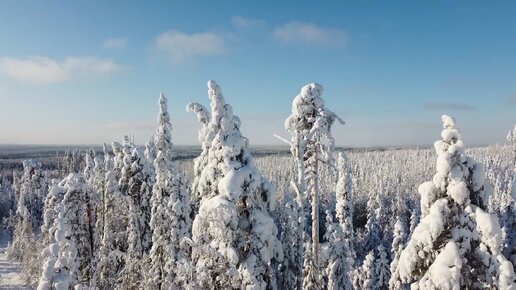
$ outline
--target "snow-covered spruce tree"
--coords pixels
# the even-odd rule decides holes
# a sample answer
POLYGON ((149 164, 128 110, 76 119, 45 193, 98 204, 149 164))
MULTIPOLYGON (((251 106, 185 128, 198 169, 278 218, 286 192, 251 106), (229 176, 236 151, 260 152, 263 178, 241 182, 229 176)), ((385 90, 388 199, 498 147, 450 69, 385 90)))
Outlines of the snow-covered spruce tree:
POLYGON ((129 141, 129 137, 125 134, 123 144, 121 148, 121 156, 122 160, 119 166, 120 172, 119 186, 121 191, 123 195, 129 195, 128 191, 129 189, 129 183, 131 179, 132 175, 131 167, 135 158, 132 153, 132 149, 135 147, 129 141))
POLYGON ((142 258, 150 251, 152 235, 150 228, 150 221, 151 215, 150 200, 154 183, 154 169, 152 165, 145 157, 142 149, 138 148, 134 148, 132 154, 132 163, 128 166, 124 167, 122 176, 129 179, 127 182, 120 182, 126 186, 121 188, 128 195, 129 209, 128 240, 128 246, 126 260, 126 265, 123 273, 124 287, 129 288, 141 288, 142 286, 144 271, 142 258))
POLYGON ((40 265, 37 250, 37 241, 32 226, 30 213, 25 204, 25 195, 20 195, 16 212, 15 221, 16 223, 13 232, 13 239, 6 252, 8 259, 12 261, 19 261, 21 265, 21 269, 26 282, 31 285, 36 281, 38 273, 37 272, 40 265))
POLYGON ((436 173, 432 181, 423 183, 420 187, 422 219, 414 231, 406 247, 401 253, 397 270, 403 283, 412 283, 411 289, 512 289, 505 287, 510 284, 514 285, 515 278, 513 270, 508 267, 503 267, 507 261, 500 253, 501 230, 496 217, 485 211, 491 187, 485 177, 483 166, 464 154, 464 146, 459 133, 455 126, 455 119, 443 114, 442 119, 444 129, 441 134, 443 139, 434 144, 437 155, 436 173))
POLYGON ((143 215, 141 222, 141 227, 144 229, 142 233, 142 245, 144 253, 148 253, 151 247, 152 241, 152 233, 150 229, 151 209, 150 201, 152 194, 152 189, 154 185, 155 181, 155 170, 153 165, 154 159, 150 160, 145 157, 145 152, 142 156, 139 152, 137 162, 137 163, 132 165, 142 169, 138 172, 141 172, 142 176, 141 181, 142 179, 144 183, 140 186, 140 209, 143 215))
MULTIPOLYGON (((406 196, 410 196, 410 193, 405 191, 399 190, 395 190, 395 185, 390 185, 386 190, 388 208, 384 209, 387 215, 398 217, 404 220, 408 220, 410 217, 411 211, 410 213, 411 204, 406 196), (394 197, 390 198, 393 193, 394 197), (395 191, 394 193, 391 191, 395 191)), ((385 224, 385 229, 387 229, 394 226, 395 222, 395 219, 388 219, 388 223, 385 224)), ((390 232, 389 230, 383 232, 389 236, 390 232)))
POLYGON ((95 226, 99 241, 103 239, 104 233, 103 234, 104 229, 106 212, 107 207, 106 204, 108 190, 107 185, 107 173, 114 170, 114 159, 109 152, 107 144, 103 142, 103 157, 102 162, 97 159, 96 168, 96 175, 95 188, 97 189, 99 200, 99 202, 97 206, 98 210, 97 219, 95 226))
POLYGON ((304 259, 303 285, 302 289, 317 290, 323 289, 321 282, 321 273, 318 272, 313 264, 314 260, 312 251, 313 247, 309 243, 306 247, 304 259))
POLYGON ((321 97, 323 90, 322 86, 315 83, 311 83, 302 88, 300 94, 295 97, 292 106, 292 113, 285 122, 285 128, 293 135, 289 143, 298 168, 298 179, 295 185, 295 191, 300 193, 298 200, 301 211, 302 221, 311 221, 311 244, 313 247, 311 257, 313 261, 305 264, 310 267, 315 267, 314 272, 319 272, 319 200, 320 196, 319 179, 319 163, 325 163, 333 166, 333 154, 334 140, 331 134, 331 130, 333 123, 337 120, 344 123, 337 115, 325 107, 324 101, 321 97), (311 217, 305 219, 305 216, 311 207, 311 217))
POLYGON ((94 174, 94 166, 95 168, 94 160, 94 156, 91 155, 87 153, 85 156, 84 161, 85 159, 85 166, 83 172, 84 177, 88 183, 93 184, 94 174))
POLYGON ((105 183, 106 172, 105 169, 104 161, 101 157, 97 156, 96 156, 93 161, 94 165, 92 173, 92 177, 90 182, 93 187, 95 191, 100 193, 104 191, 105 183))
MULTIPOLYGON (((102 144, 103 150, 103 159, 105 168, 104 168, 106 172, 113 169, 114 165, 114 159, 109 152, 107 144, 103 142, 102 144)), ((105 179, 105 176, 104 177, 105 179)))
POLYGON ((160 110, 158 114, 158 127, 155 134, 155 146, 157 154, 154 163, 156 174, 156 181, 153 187, 151 201, 151 214, 150 227, 152 234, 152 246, 149 256, 151 266, 148 274, 147 287, 151 289, 169 289, 181 286, 178 275, 179 270, 188 257, 184 250, 180 245, 182 240, 189 237, 189 231, 191 226, 189 196, 188 189, 183 177, 178 172, 177 166, 173 162, 172 128, 167 106, 167 100, 162 93, 159 100, 160 110))
POLYGON ((30 221, 32 225, 32 228, 35 233, 39 233, 42 221, 43 209, 44 201, 48 190, 48 186, 46 178, 43 174, 41 167, 42 166, 40 162, 32 160, 23 160, 23 174, 20 181, 20 190, 18 193, 18 207, 22 206, 26 208, 28 212, 30 221))
POLYGON ((345 163, 345 157, 343 153, 339 152, 337 160, 338 174, 338 179, 336 185, 336 207, 335 211, 339 223, 332 222, 331 213, 327 211, 327 231, 325 237, 328 242, 329 247, 328 258, 328 264, 325 272, 328 282, 327 289, 338 290, 344 290, 352 289, 352 285, 351 281, 354 261, 353 233, 352 216, 353 206, 351 196, 351 181, 349 172, 345 163))
POLYGON ((121 179, 122 170, 124 163, 124 157, 123 146, 118 142, 113 142, 112 145, 113 157, 113 161, 112 165, 113 167, 112 171, 115 176, 116 181, 121 179))
POLYGON ((303 256, 304 254, 299 244, 303 242, 302 233, 302 228, 300 222, 300 209, 299 205, 292 195, 287 193, 284 199, 284 206, 282 224, 281 226, 282 230, 280 237, 281 242, 283 246, 284 258, 279 267, 279 271, 281 274, 278 278, 278 288, 281 289, 290 290, 301 289, 298 283, 298 279, 301 279, 302 284, 303 270, 303 256))
POLYGON ((363 246, 363 252, 366 253, 372 251, 381 243, 382 239, 382 234, 380 226, 380 222, 382 218, 382 211, 381 200, 379 192, 375 191, 371 196, 370 194, 367 204, 367 221, 365 227, 365 243, 361 246, 363 246))
POLYGON ((100 244, 98 263, 95 275, 96 286, 102 289, 113 289, 120 281, 121 277, 121 273, 125 265, 125 256, 127 248, 127 233, 125 232, 127 228, 126 222, 128 205, 128 197, 121 194, 113 170, 106 173, 106 184, 104 217, 105 219, 102 238, 100 244))
POLYGON ((208 81, 208 94, 211 101, 211 118, 205 108, 198 104, 189 104, 187 109, 198 113, 198 117, 202 124, 200 140, 203 145, 203 152, 196 162, 196 174, 195 195, 202 200, 193 224, 193 248, 192 259, 196 269, 197 281, 201 289, 275 289, 275 275, 273 267, 273 259, 282 260, 281 244, 277 238, 277 229, 269 211, 273 208, 275 201, 275 190, 271 183, 260 174, 248 149, 248 140, 240 134, 240 119, 234 115, 230 105, 225 103, 219 86, 213 81, 208 81))
POLYGON ((47 247, 43 251, 41 255, 43 260, 42 271, 41 275, 39 280, 37 290, 49 290, 53 289, 53 286, 55 279, 56 274, 55 267, 56 262, 59 255, 59 245, 55 242, 55 238, 51 235, 51 241, 47 247))
POLYGON ((377 249, 378 253, 377 259, 375 261, 375 285, 374 289, 380 290, 384 290, 388 289, 389 285, 388 285, 390 277, 390 271, 389 262, 386 250, 384 246, 380 244, 377 249))
POLYGON ((504 224, 504 230, 507 236, 506 238, 507 242, 506 247, 506 257, 508 257, 512 263, 515 268, 516 266, 516 160, 515 160, 512 179, 511 184, 511 191, 509 192, 512 201, 506 210, 506 216, 504 224))
POLYGON ((414 231, 416 227, 419 223, 420 219, 420 209, 418 206, 417 208, 413 208, 411 212, 410 221, 409 235, 411 236, 414 231))
POLYGON ((61 203, 64 207, 65 215, 71 227, 71 238, 74 242, 77 250, 77 280, 82 285, 89 286, 95 272, 95 256, 100 244, 99 237, 95 227, 95 223, 97 219, 98 206, 98 195, 85 180, 82 174, 75 174, 71 173, 59 183, 60 186, 66 188, 66 192, 61 203))
POLYGON ((176 285, 182 289, 195 289, 196 284, 189 280, 193 278, 185 276, 190 272, 191 262, 191 249, 184 246, 184 240, 191 237, 192 220, 191 217, 190 192, 186 179, 182 173, 181 174, 176 167, 176 173, 170 181, 174 190, 168 198, 168 207, 170 210, 170 219, 171 224, 170 241, 168 251, 172 258, 168 260, 165 266, 167 273, 165 280, 165 285, 176 285))
POLYGON ((15 210, 16 197, 15 196, 11 180, 7 176, 7 174, 1 175, 0 176, 0 220, 6 228, 7 231, 11 231, 13 227, 12 228, 10 224, 14 216, 13 210, 15 210))
POLYGON ((41 234, 39 243, 41 247, 45 247, 48 245, 53 234, 50 230, 53 225, 55 220, 57 217, 56 208, 58 204, 60 204, 66 192, 66 188, 61 186, 56 179, 52 179, 50 189, 48 194, 45 199, 43 215, 43 222, 41 228, 41 234))
POLYGON ((507 191, 504 195, 504 199, 503 206, 501 206, 502 213, 501 222, 505 236, 505 251, 506 256, 512 263, 516 269, 516 124, 513 130, 508 132, 507 140, 512 147, 514 164, 512 168, 512 177, 509 181, 507 191))
POLYGON ((516 124, 511 132, 511 129, 508 133, 506 138, 510 145, 512 145, 513 149, 516 150, 516 124))
POLYGON ((376 290, 375 285, 376 276, 375 275, 375 262, 374 251, 370 251, 366 256, 361 268, 361 271, 357 273, 360 275, 360 288, 358 289, 365 290, 376 290))
MULTIPOLYGON (((192 212, 194 215, 198 213, 199 206, 202 199, 216 189, 216 183, 212 179, 219 176, 220 172, 214 172, 209 174, 208 170, 203 169, 209 165, 209 153, 215 136, 220 129, 220 122, 222 111, 224 110, 223 105, 220 104, 220 101, 216 102, 212 101, 211 108, 215 115, 212 117, 209 110, 199 103, 189 103, 186 109, 187 111, 196 113, 199 122, 201 126, 198 133, 198 138, 201 144, 202 151, 199 156, 195 158, 194 167, 194 180, 192 186, 192 194, 191 198, 192 212)), ((217 170, 215 168, 211 170, 217 170)))
POLYGON ((48 191, 47 184, 47 180, 42 171, 41 167, 41 163, 33 160, 23 160, 23 174, 18 182, 17 193, 18 197, 12 243, 7 250, 7 257, 11 260, 16 260, 21 262, 21 269, 27 282, 31 285, 36 285, 41 265, 37 249, 36 237, 40 232, 40 228, 43 221, 43 209, 44 201, 48 191))
POLYGON ((400 255, 403 249, 406 236, 405 231, 405 226, 398 215, 396 222, 394 226, 392 246, 391 249, 392 261, 390 265, 390 269, 391 275, 389 282, 389 290, 400 290, 402 286, 401 281, 397 272, 397 268, 399 260, 400 255))
POLYGON ((141 250, 141 254, 146 253, 150 250, 151 240, 151 236, 149 224, 150 222, 150 200, 152 192, 152 188, 155 182, 154 167, 144 155, 145 155, 144 151, 140 148, 133 148, 130 161, 126 164, 122 170, 121 189, 124 193, 130 197, 131 203, 134 209, 138 214, 139 231, 140 233, 138 237, 141 250))
POLYGON ((325 270, 325 275, 327 279, 327 285, 324 289, 335 290, 352 290, 351 277, 351 273, 353 269, 352 264, 352 258, 349 253, 348 244, 341 224, 333 221, 331 213, 327 210, 327 231, 325 235, 325 238, 329 245, 328 252, 328 264, 325 270))
POLYGON ((77 241, 73 237, 72 228, 69 221, 63 212, 63 206, 59 205, 57 209, 58 215, 56 230, 55 235, 56 242, 59 248, 57 260, 54 265, 54 286, 56 290, 63 290, 72 288, 78 290, 82 289, 80 280, 81 274, 79 271, 79 262, 77 258, 77 249, 76 245, 77 241))
POLYGON ((69 220, 66 218, 64 205, 58 203, 55 209, 56 217, 54 224, 50 230, 51 236, 51 242, 41 255, 45 258, 42 270, 42 273, 38 285, 37 290, 64 290, 73 289, 78 284, 77 275, 78 266, 77 257, 77 251, 74 238, 73 239, 69 220))
POLYGON ((156 151, 154 140, 154 136, 152 136, 150 140, 145 144, 145 148, 144 155, 151 164, 153 164, 157 154, 156 151))
POLYGON ((336 187, 336 217, 342 229, 347 253, 346 254, 351 267, 353 266, 356 256, 354 246, 354 240, 355 240, 353 224, 353 214, 354 208, 352 194, 352 183, 349 164, 348 163, 345 154, 339 151, 337 160, 338 176, 336 187))
POLYGON ((129 211, 128 240, 128 247, 125 259, 126 263, 122 273, 122 286, 126 289, 139 289, 143 288, 144 284, 145 264, 143 260, 143 249, 141 241, 140 222, 141 215, 139 209, 131 202, 129 202, 129 211))

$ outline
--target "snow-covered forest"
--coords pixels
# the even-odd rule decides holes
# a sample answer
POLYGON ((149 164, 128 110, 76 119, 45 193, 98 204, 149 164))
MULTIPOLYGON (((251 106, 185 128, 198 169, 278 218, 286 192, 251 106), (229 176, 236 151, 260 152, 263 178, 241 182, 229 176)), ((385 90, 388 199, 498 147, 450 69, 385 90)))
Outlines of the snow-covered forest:
POLYGON ((332 127, 345 125, 344 121, 325 105, 322 86, 314 83, 304 86, 293 100, 290 116, 285 121, 285 131, 275 136, 288 145, 291 154, 269 154, 253 158, 249 140, 239 131, 242 122, 216 82, 208 81, 209 106, 191 102, 186 107, 199 122, 200 154, 194 159, 179 159, 174 148, 174 117, 168 114, 168 99, 161 93, 158 101, 156 131, 145 146, 136 146, 128 136, 99 150, 74 151, 60 158, 56 166, 45 166, 38 160, 23 160, 23 169, 0 167, 0 214, 2 234, 11 237, 6 253, 8 260, 19 264, 26 285, 40 290, 51 289, 312 289, 348 290, 353 289, 484 289, 516 290, 516 127, 508 133, 506 144, 467 149, 468 136, 460 135, 461 121, 447 115, 435 121, 434 148, 373 150, 369 149, 352 150, 335 147, 332 127))

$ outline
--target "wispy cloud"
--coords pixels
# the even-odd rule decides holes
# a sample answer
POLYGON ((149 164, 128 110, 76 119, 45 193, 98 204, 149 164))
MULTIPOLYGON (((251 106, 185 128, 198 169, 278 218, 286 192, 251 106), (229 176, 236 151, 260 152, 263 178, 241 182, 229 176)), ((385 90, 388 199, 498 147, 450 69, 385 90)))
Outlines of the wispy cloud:
POLYGON ((232 18, 232 23, 236 28, 243 29, 247 29, 263 27, 265 26, 265 21, 261 19, 255 19, 242 16, 236 16, 232 18))
POLYGON ((428 102, 423 105, 424 110, 435 111, 445 110, 462 111, 468 111, 473 110, 476 108, 474 106, 464 103, 445 102, 431 101, 433 102, 428 102))
POLYGON ((336 28, 331 28, 321 27, 311 23, 306 23, 294 21, 285 24, 282 26, 275 28, 273 32, 274 37, 280 41, 287 44, 303 44, 327 47, 343 47, 349 42, 349 35, 343 30, 336 28))
POLYGON ((157 50, 171 60, 172 64, 179 64, 196 58, 196 57, 213 55, 222 53, 225 49, 225 42, 223 37, 212 32, 189 34, 173 30, 163 33, 156 38, 155 42, 155 46, 157 50))
POLYGON ((61 83, 78 78, 102 76, 111 74, 120 70, 120 66, 111 60, 101 59, 93 57, 69 57, 62 60, 58 60, 47 57, 14 58, 10 57, 0 57, 0 73, 16 81, 32 84, 46 84, 61 83))
POLYGON ((128 39, 126 38, 112 38, 105 40, 104 43, 103 42, 102 47, 109 49, 115 50, 122 49, 126 48, 128 43, 128 39))

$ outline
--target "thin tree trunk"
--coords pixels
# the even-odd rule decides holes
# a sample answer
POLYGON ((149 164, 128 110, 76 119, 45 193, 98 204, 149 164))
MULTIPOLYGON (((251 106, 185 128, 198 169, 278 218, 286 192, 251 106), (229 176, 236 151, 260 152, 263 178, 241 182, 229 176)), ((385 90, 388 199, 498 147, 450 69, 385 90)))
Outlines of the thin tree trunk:
POLYGON ((296 196, 298 207, 299 213, 298 218, 299 216, 298 239, 298 252, 301 257, 300 266, 299 264, 300 273, 298 273, 297 282, 297 289, 301 290, 303 285, 303 273, 302 269, 304 253, 304 244, 305 218, 304 202, 305 182, 305 167, 304 160, 305 148, 302 136, 300 133, 297 137, 298 153, 298 165, 297 196, 296 196))
POLYGON ((319 213, 318 206, 319 202, 318 185, 318 161, 315 155, 314 171, 312 191, 312 230, 313 252, 314 266, 317 271, 318 268, 319 232, 319 213))

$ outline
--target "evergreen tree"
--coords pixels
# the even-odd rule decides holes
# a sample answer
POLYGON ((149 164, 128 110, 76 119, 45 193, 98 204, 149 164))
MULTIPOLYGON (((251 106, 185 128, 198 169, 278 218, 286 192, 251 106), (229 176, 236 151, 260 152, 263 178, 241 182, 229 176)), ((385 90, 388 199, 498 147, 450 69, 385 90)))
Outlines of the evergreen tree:
POLYGON ((314 261, 311 245, 307 245, 306 247, 304 260, 303 287, 302 289, 313 290, 318 290, 322 289, 321 282, 322 279, 318 270, 313 263, 314 261))
POLYGON ((34 285, 37 281, 41 264, 37 250, 37 240, 36 236, 40 233, 40 229, 43 222, 43 207, 47 192, 47 182, 41 168, 41 163, 33 160, 23 160, 23 174, 20 180, 16 180, 18 197, 12 243, 7 250, 7 257, 11 260, 19 261, 26 280, 30 285, 34 285))
POLYGON ((20 181, 20 190, 18 194, 18 207, 25 207, 34 232, 39 233, 42 222, 44 200, 47 194, 48 188, 46 177, 43 174, 40 162, 32 160, 23 160, 23 174, 20 181))
POLYGON ((508 131, 507 137, 506 138, 510 145, 512 145, 513 148, 516 152, 516 125, 515 125, 512 131, 508 131))
POLYGON ((92 281, 95 270, 95 256, 99 248, 100 240, 97 232, 95 228, 95 223, 97 219, 98 207, 98 195, 85 180, 82 174, 72 173, 60 182, 60 186, 66 188, 66 192, 61 203, 64 208, 64 216, 68 221, 71 228, 71 238, 76 247, 77 267, 77 280, 84 285, 89 285, 92 281))
POLYGON ((325 275, 327 278, 327 285, 326 289, 331 290, 351 290, 352 288, 351 280, 352 264, 352 258, 349 252, 348 243, 343 230, 343 226, 341 224, 334 222, 329 211, 327 213, 327 230, 325 237, 328 242, 329 249, 328 254, 328 264, 325 270, 325 275))
POLYGON ((382 217, 382 210, 381 201, 379 193, 375 191, 375 193, 369 196, 369 199, 367 203, 367 221, 365 226, 366 234, 366 240, 364 246, 364 252, 374 251, 375 248, 381 243, 382 239, 382 235, 380 225, 380 221, 382 217))
POLYGON ((303 257, 304 253, 301 251, 303 239, 298 235, 303 232, 298 230, 301 228, 299 212, 300 214, 300 207, 294 198, 288 193, 284 198, 285 202, 284 209, 284 217, 282 221, 282 230, 280 238, 282 244, 284 255, 284 259, 279 268, 280 275, 278 288, 288 290, 300 289, 298 286, 298 279, 303 276, 303 257))
POLYGON ((198 113, 198 117, 202 124, 200 134, 203 151, 196 162, 196 181, 194 185, 194 195, 202 201, 193 224, 193 240, 194 244, 192 258, 196 270, 199 287, 209 289, 272 289, 276 288, 273 266, 273 259, 282 259, 281 245, 277 237, 277 229, 269 212, 273 208, 275 201, 275 190, 271 183, 260 174, 248 149, 248 140, 240 134, 240 119, 234 115, 231 106, 225 102, 218 85, 213 81, 208 81, 208 92, 211 102, 211 118, 205 108, 198 104, 189 104, 187 109, 198 113))
POLYGON ((58 204, 60 204, 63 199, 66 192, 66 188, 60 185, 57 180, 53 179, 51 182, 51 184, 49 192, 45 199, 43 215, 43 223, 41 227, 41 235, 39 244, 45 248, 50 242, 50 237, 54 235, 50 230, 53 225, 55 220, 57 217, 56 208, 58 204))
MULTIPOLYGON (((311 208, 311 216, 305 220, 311 222, 312 248, 310 257, 315 260, 307 264, 316 268, 313 270, 319 272, 319 201, 320 197, 319 174, 319 164, 323 162, 333 166, 333 154, 334 140, 331 134, 331 130, 333 123, 337 120, 344 123, 337 115, 325 107, 324 101, 321 97, 323 88, 320 84, 312 83, 302 87, 300 94, 295 97, 292 106, 292 113, 285 122, 285 127, 292 135, 292 141, 288 142, 291 146, 291 150, 297 163, 298 171, 298 179, 294 189, 302 195, 299 199, 299 203, 303 210, 301 214, 304 217, 311 208), (307 202, 310 198, 311 202, 307 202)), ((319 274, 313 277, 317 279, 319 274)))
POLYGON ((110 171, 106 174, 106 187, 104 216, 105 220, 99 252, 99 257, 96 275, 96 285, 102 289, 113 289, 120 281, 122 273, 126 263, 127 235, 126 231, 127 227, 126 221, 128 209, 128 202, 127 197, 122 195, 119 189, 118 184, 114 172, 110 171))
POLYGON ((402 252, 399 259, 398 271, 403 283, 411 282, 413 288, 430 289, 481 289, 502 288, 502 280, 515 280, 514 272, 497 273, 506 260, 500 252, 501 230, 496 217, 486 212, 487 200, 492 189, 485 177, 483 166, 464 154, 464 146, 459 133, 455 126, 455 119, 443 114, 442 118, 444 130, 440 133, 443 139, 434 144, 437 154, 436 173, 432 181, 424 183, 420 186, 422 219, 412 235, 406 247, 402 252))
POLYGON ((85 166, 83 172, 84 177, 86 180, 88 182, 93 185, 94 173, 94 169, 95 165, 94 160, 94 156, 93 156, 89 154, 85 154, 85 166))
POLYGON ((107 185, 108 179, 108 172, 112 172, 114 170, 113 159, 108 150, 107 145, 103 143, 103 161, 97 160, 96 167, 96 176, 95 187, 99 193, 99 201, 97 207, 98 211, 97 220, 95 226, 99 240, 99 241, 103 239, 104 233, 104 227, 106 219, 106 213, 107 207, 106 203, 109 192, 107 185))
POLYGON ((56 217, 54 224, 49 230, 51 235, 51 242, 44 251, 42 255, 45 259, 37 289, 40 290, 66 290, 74 288, 79 290, 77 276, 78 265, 77 260, 77 250, 75 245, 75 241, 72 236, 70 223, 65 214, 64 206, 61 204, 57 204, 55 209, 56 217))
POLYGON ((40 264, 38 258, 36 237, 33 231, 30 214, 28 209, 24 204, 25 195, 20 195, 19 202, 16 212, 16 218, 15 216, 16 223, 13 232, 13 239, 6 252, 8 260, 19 261, 27 283, 33 284, 38 274, 37 272, 40 264))
POLYGON ((360 288, 358 289, 367 290, 376 290, 375 285, 376 276, 375 275, 375 262, 374 251, 370 251, 366 256, 362 266, 360 276, 361 276, 360 283, 360 288))
POLYGON ((160 110, 158 117, 158 127, 155 135, 156 157, 154 161, 154 165, 156 172, 156 181, 153 187, 151 201, 151 213, 150 228, 152 232, 152 247, 149 255, 151 266, 147 283, 149 288, 156 289, 168 289, 179 286, 178 275, 178 268, 188 257, 180 245, 182 240, 189 237, 189 230, 191 226, 189 196, 188 189, 182 175, 178 173, 177 167, 173 162, 173 147, 171 134, 172 128, 167 107, 167 100, 162 93, 159 100, 160 110))
POLYGON ((331 217, 331 213, 327 211, 327 219, 328 221, 326 237, 329 247, 329 259, 326 274, 328 281, 327 289, 338 290, 345 290, 352 289, 352 274, 355 255, 353 244, 354 235, 353 230, 353 207, 351 195, 351 181, 349 172, 345 163, 345 157, 343 153, 339 152, 337 161, 338 175, 338 179, 336 185, 336 207, 335 211, 339 223, 334 223, 331 217))
POLYGON ((388 285, 390 277, 390 273, 389 262, 385 248, 380 244, 377 249, 378 253, 378 257, 375 261, 375 285, 374 289, 383 290, 388 289, 389 285, 388 285))
POLYGON ((145 145, 145 149, 144 154, 147 159, 150 163, 150 164, 154 164, 154 161, 156 157, 156 148, 154 142, 154 136, 152 136, 152 137, 145 145))
POLYGON ((397 268, 399 260, 399 258, 404 246, 405 234, 405 228, 399 216, 398 216, 394 227, 393 238, 391 250, 392 258, 393 258, 390 267, 391 277, 389 281, 389 290, 398 290, 402 289, 401 281, 397 272, 397 268))
POLYGON ((128 182, 120 182, 126 186, 121 189, 128 194, 129 212, 128 237, 128 245, 126 261, 127 261, 124 271, 124 287, 129 288, 141 288, 145 269, 142 258, 150 251, 152 235, 150 228, 150 221, 151 215, 150 200, 154 183, 154 168, 144 156, 144 151, 138 148, 134 148, 132 153, 131 164, 123 168, 123 178, 127 178, 128 182))
POLYGON ((355 240, 353 224, 353 214, 354 208, 352 194, 352 182, 350 173, 350 169, 346 161, 346 157, 343 152, 339 152, 337 162, 338 174, 338 178, 336 186, 336 216, 343 232, 347 258, 352 268, 356 256, 353 242, 355 240))
POLYGON ((410 227, 409 232, 411 236, 414 231, 419 222, 420 216, 420 214, 418 208, 413 208, 411 213, 410 220, 410 227))

